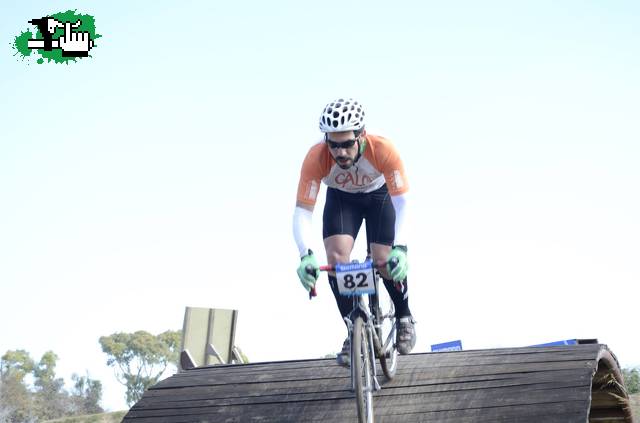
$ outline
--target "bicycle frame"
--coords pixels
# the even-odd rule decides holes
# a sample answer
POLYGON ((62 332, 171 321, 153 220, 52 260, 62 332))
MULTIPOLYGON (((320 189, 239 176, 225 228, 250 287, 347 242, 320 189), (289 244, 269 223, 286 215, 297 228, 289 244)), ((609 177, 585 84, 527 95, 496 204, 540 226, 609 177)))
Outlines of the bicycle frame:
MULTIPOLYGON (((374 272, 374 282, 375 294, 365 294, 368 299, 368 305, 364 301, 364 295, 358 295, 354 296, 353 309, 349 314, 349 318, 345 317, 344 319, 349 329, 349 333, 351 338, 352 326, 354 312, 362 313, 363 318, 365 322, 373 321, 372 325, 374 329, 372 339, 377 350, 374 356, 380 358, 395 340, 396 328, 393 324, 386 339, 382 343, 382 323, 387 319, 395 319, 393 302, 390 302, 391 307, 388 314, 382 315, 379 305, 379 283, 380 275, 377 269, 374 272)), ((320 271, 335 271, 335 266, 331 265, 320 266, 320 271)), ((309 293, 310 300, 317 295, 316 291, 314 286, 309 293)), ((371 259, 370 255, 367 255, 365 261, 371 259)))
MULTIPOLYGON (((389 313, 383 315, 380 305, 379 286, 380 272, 374 268, 373 273, 374 293, 353 292, 353 308, 344 319, 348 329, 348 334, 351 347, 350 355, 351 369, 351 390, 356 393, 358 417, 360 422, 373 422, 373 392, 382 390, 377 378, 376 358, 379 359, 384 374, 390 379, 394 377, 397 363, 397 351, 395 347, 395 337, 396 333, 394 304, 392 300, 389 301, 389 313), (383 333, 383 325, 386 321, 392 324, 386 339, 382 339, 383 333)), ((335 266, 320 266, 320 271, 336 271, 335 266)), ((316 295, 315 288, 309 292, 309 299, 316 295)), ((316 274, 308 266, 306 270, 309 274, 316 274)), ((392 268, 398 263, 390 262, 392 268)), ((371 260, 368 254, 365 261, 371 260)))

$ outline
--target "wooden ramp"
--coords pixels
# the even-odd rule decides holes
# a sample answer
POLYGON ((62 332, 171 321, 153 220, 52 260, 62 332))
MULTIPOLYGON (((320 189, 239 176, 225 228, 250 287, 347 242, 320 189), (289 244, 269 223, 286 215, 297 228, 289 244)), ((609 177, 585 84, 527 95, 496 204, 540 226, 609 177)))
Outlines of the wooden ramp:
MULTIPOLYGON (((563 423, 572 422, 632 422, 627 395, 621 386, 622 378, 617 361, 604 345, 593 344, 555 347, 540 347, 415 354, 400 357, 396 378, 387 382, 382 375, 383 389, 374 394, 374 411, 377 422, 454 422, 458 423, 477 422, 563 423)), ((155 422, 352 422, 357 421, 354 396, 350 389, 349 371, 336 365, 333 359, 320 359, 206 367, 189 370, 175 375, 159 383, 145 393, 143 397, 126 415, 124 421, 132 423, 155 422)))

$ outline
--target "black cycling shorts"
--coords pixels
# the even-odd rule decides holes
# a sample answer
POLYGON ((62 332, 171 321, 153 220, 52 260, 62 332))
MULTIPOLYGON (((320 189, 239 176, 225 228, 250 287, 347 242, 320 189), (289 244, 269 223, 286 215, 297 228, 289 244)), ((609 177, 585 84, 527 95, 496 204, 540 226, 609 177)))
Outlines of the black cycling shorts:
POLYGON ((377 190, 367 193, 348 193, 331 187, 327 187, 326 201, 323 216, 323 239, 333 235, 344 234, 350 235, 355 239, 360 229, 363 219, 366 219, 366 230, 368 243, 375 243, 392 246, 395 238, 395 211, 386 184, 377 190))

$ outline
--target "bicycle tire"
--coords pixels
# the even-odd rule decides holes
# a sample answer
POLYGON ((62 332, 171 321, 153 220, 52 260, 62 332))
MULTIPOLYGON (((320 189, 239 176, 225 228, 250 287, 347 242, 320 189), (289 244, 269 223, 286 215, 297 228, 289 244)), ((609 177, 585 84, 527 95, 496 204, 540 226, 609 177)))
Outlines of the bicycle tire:
POLYGON ((353 325, 351 366, 355 392, 358 418, 359 423, 373 423, 373 400, 372 396, 373 386, 373 377, 371 369, 372 359, 370 355, 369 338, 367 334, 367 330, 361 315, 355 318, 353 325))
POLYGON ((376 354, 380 362, 383 372, 388 380, 392 380, 395 375, 397 367, 398 352, 395 343, 395 325, 396 321, 395 314, 395 308, 392 299, 387 297, 387 304, 382 304, 379 294, 376 294, 373 303, 373 308, 372 313, 375 317, 377 339, 376 348, 376 354), (390 338, 388 345, 387 338, 390 338))
POLYGON ((380 360, 381 367, 387 379, 390 380, 396 375, 398 353, 395 343, 395 310, 393 302, 389 296, 385 296, 386 302, 380 297, 379 282, 381 277, 378 271, 375 276, 375 283, 376 293, 369 296, 369 303, 370 311, 374 318, 375 331, 377 336, 374 339, 376 357, 380 360), (389 336, 391 337, 390 342, 385 349, 386 341, 389 336), (392 316, 384 318, 382 316, 392 316))
POLYGON ((391 329, 389 335, 381 332, 380 337, 381 342, 385 343, 386 337, 390 335, 392 339, 386 349, 382 349, 379 358, 382 370, 388 380, 392 380, 395 375, 397 369, 398 353, 395 343, 395 322, 395 318, 391 318, 391 329))

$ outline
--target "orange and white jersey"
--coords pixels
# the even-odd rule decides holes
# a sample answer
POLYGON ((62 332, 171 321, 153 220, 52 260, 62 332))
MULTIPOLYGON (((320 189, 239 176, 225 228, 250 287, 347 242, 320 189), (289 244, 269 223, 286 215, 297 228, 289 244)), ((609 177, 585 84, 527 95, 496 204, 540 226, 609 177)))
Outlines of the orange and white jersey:
POLYGON ((409 187, 402 162, 397 151, 391 142, 384 137, 367 134, 365 151, 356 163, 348 169, 342 169, 335 162, 325 142, 321 141, 310 149, 303 163, 298 187, 297 202, 311 206, 315 205, 320 186, 320 181, 324 182, 327 186, 351 193, 365 193, 377 190, 386 183, 391 196, 407 193, 409 187))

